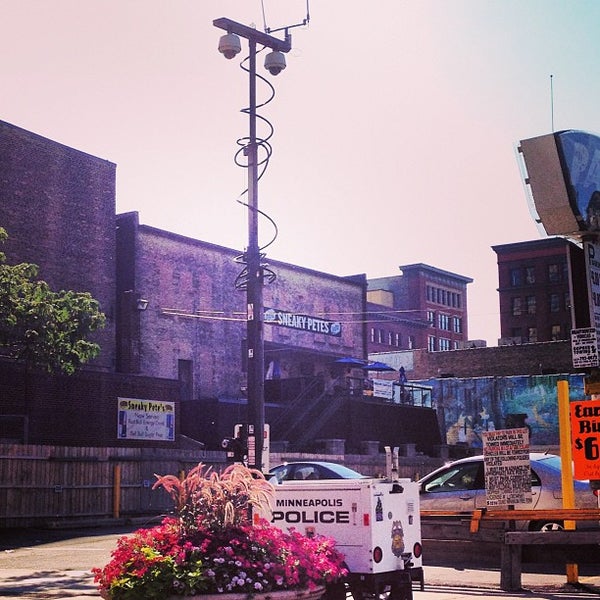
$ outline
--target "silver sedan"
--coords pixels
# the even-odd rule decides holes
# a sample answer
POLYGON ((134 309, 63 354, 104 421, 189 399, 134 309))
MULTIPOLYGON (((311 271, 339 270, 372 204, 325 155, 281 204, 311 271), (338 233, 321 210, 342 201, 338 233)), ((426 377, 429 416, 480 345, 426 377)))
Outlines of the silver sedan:
MULTIPOLYGON (((486 495, 483 456, 479 455, 458 460, 437 469, 420 480, 420 510, 444 511, 470 513, 474 510, 486 507, 486 495)), ((532 502, 514 505, 516 509, 562 509, 561 459, 557 455, 540 453, 530 453, 532 502)), ((591 489, 588 481, 574 480, 575 502, 576 508, 598 508, 598 501, 591 489)), ((551 522, 538 520, 527 522, 517 522, 518 529, 540 530, 561 529, 563 525, 561 521, 551 522)), ((582 523, 582 527, 598 526, 597 522, 582 523)))

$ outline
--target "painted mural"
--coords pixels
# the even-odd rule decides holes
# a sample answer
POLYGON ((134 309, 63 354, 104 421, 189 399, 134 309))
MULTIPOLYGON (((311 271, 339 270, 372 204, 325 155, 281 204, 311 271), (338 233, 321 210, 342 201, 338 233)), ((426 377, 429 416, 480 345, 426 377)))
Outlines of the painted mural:
POLYGON ((585 400, 583 375, 539 375, 530 376, 432 379, 415 382, 432 388, 432 395, 442 430, 446 435, 446 443, 452 445, 462 445, 475 448, 482 447, 482 431, 526 426, 530 431, 530 445, 535 446, 555 446, 559 444, 557 380, 568 380, 570 400, 585 400))

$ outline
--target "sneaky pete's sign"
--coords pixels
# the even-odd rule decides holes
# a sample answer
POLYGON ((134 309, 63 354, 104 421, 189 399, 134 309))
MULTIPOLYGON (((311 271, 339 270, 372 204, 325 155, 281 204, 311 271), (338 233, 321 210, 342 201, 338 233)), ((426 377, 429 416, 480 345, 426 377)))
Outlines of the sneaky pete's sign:
POLYGON ((270 308, 265 308, 264 315, 264 323, 308 332, 340 337, 342 332, 342 326, 340 322, 323 319, 316 317, 288 312, 270 308))

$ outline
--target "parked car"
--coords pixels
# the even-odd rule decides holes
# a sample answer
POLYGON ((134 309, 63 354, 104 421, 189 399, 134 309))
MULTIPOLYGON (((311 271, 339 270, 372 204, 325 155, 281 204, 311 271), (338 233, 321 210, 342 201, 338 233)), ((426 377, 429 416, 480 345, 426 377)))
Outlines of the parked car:
POLYGON ((303 462, 287 462, 271 469, 267 477, 272 483, 279 484, 285 481, 298 480, 354 479, 364 478, 365 476, 343 465, 329 462, 317 461, 307 461, 303 462))
MULTIPOLYGON (((486 508, 486 493, 484 481, 484 464, 482 454, 458 460, 437 469, 419 480, 420 490, 420 510, 453 511, 469 513, 475 509, 486 508)), ((532 487, 532 503, 515 504, 515 509, 562 509, 561 460, 559 456, 541 453, 530 453, 532 487)), ((574 480, 575 502, 576 508, 597 508, 599 502, 592 492, 588 481, 574 480)), ((518 521, 516 525, 518 529, 527 529, 533 531, 543 531, 563 528, 563 522, 557 521, 534 520, 536 521, 518 521)), ((597 522, 582 522, 582 527, 598 526, 597 522)))

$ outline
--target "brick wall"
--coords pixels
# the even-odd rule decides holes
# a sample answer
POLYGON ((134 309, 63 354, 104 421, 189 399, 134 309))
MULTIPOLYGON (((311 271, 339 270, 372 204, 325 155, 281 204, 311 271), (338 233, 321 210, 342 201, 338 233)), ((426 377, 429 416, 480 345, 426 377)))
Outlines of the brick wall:
POLYGON ((9 239, 2 249, 6 254, 8 263, 31 262, 40 266, 39 278, 47 281, 54 290, 88 291, 99 301, 108 318, 106 328, 95 335, 94 340, 101 344, 102 353, 93 363, 94 367, 109 370, 114 367, 115 344, 114 335, 115 284, 115 164, 78 151, 4 122, 0 121, 0 225, 8 231, 9 239))
POLYGON ((573 372, 570 342, 564 341, 542 343, 467 349, 443 352, 428 352, 424 350, 417 350, 412 353, 412 362, 406 370, 407 377, 412 380, 449 376, 464 377, 527 375, 554 373, 568 373, 573 372))

